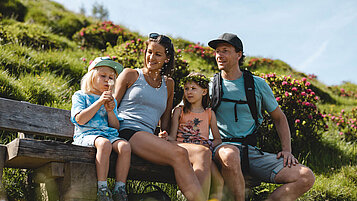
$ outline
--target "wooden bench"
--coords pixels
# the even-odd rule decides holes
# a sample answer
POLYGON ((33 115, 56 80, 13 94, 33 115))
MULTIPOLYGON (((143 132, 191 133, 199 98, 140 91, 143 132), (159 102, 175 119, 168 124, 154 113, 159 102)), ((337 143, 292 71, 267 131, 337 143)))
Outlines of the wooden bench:
MULTIPOLYGON (((96 151, 94 148, 72 145, 71 142, 74 130, 74 126, 70 121, 70 111, 32 104, 31 103, 0 98, 0 130, 14 131, 22 133, 17 138, 5 145, 0 145, 0 166, 1 170, 5 167, 28 169, 34 170, 34 179, 36 183, 44 183, 46 187, 49 200, 83 201, 96 200, 97 184, 95 162, 95 157, 96 151), (41 140, 32 136, 41 136, 41 140)), ((144 160, 133 154, 132 156, 128 179, 132 180, 153 181, 175 184, 176 183, 172 167, 156 165, 144 160)), ((115 177, 115 171, 114 170, 116 158, 116 153, 111 154, 109 177, 115 177)), ((7 200, 5 192, 1 182, 0 183, 0 200, 7 200)))

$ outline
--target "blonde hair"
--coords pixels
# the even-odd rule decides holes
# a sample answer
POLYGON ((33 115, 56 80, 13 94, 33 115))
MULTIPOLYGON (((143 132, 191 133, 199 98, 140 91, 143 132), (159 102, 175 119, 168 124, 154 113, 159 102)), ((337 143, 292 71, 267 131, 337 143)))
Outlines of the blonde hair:
MULTIPOLYGON (((99 68, 102 68, 100 67, 96 67, 88 72, 84 75, 81 81, 81 89, 84 93, 89 94, 91 94, 94 90, 95 92, 94 85, 94 79, 97 74, 99 68)), ((115 91, 115 87, 114 88, 113 86, 111 92, 114 93, 115 91)), ((113 78, 114 83, 114 87, 115 85, 115 82, 117 77, 116 75, 114 80, 113 78)), ((113 71, 115 72, 114 68, 113 71)))

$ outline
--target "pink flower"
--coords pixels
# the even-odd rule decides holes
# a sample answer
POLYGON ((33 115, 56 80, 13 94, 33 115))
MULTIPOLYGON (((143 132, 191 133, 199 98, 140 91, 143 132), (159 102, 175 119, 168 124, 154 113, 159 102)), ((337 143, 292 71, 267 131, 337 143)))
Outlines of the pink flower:
POLYGON ((83 61, 85 62, 86 60, 87 59, 83 57, 82 60, 83 61))
POLYGON ((314 97, 315 100, 319 100, 319 97, 317 96, 314 97))
POLYGON ((315 92, 312 92, 309 94, 314 95, 315 95, 315 92))
POLYGON ((287 91, 283 94, 287 97, 289 96, 289 93, 287 91))
POLYGON ((339 135, 343 135, 343 132, 340 132, 339 135))
POLYGON ((307 89, 306 92, 309 93, 313 91, 311 89, 307 89))
POLYGON ((297 91, 297 89, 298 88, 294 87, 290 90, 295 91, 297 91))
POLYGON ((305 102, 306 107, 307 106, 310 106, 310 103, 309 102, 305 102))
POLYGON ((300 119, 296 119, 295 121, 296 125, 298 123, 300 123, 300 119))
POLYGON ((307 80, 307 78, 303 77, 301 80, 304 82, 308 81, 307 80))
POLYGON ((283 86, 287 84, 286 80, 285 82, 284 80, 282 83, 283 86))
POLYGON ((181 49, 177 49, 177 53, 180 53, 182 50, 181 49))
POLYGON ((112 56, 112 59, 116 59, 117 57, 116 56, 112 56))
POLYGON ((305 85, 306 86, 310 86, 312 84, 310 82, 306 82, 305 85))
POLYGON ((302 97, 303 96, 306 96, 306 92, 301 92, 302 97))
POLYGON ((84 32, 82 30, 80 33, 80 36, 84 36, 84 32))
POLYGON ((344 113, 346 111, 343 109, 342 108, 341 113, 344 113))
POLYGON ((282 98, 278 97, 277 96, 276 101, 280 101, 281 99, 282 98))

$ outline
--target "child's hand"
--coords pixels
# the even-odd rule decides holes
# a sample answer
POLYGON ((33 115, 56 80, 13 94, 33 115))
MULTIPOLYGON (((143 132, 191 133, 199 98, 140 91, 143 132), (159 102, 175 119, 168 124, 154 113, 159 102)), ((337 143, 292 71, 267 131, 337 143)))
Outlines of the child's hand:
POLYGON ((100 101, 101 104, 103 104, 107 102, 114 101, 114 97, 112 95, 111 91, 104 91, 100 97, 98 101, 100 101))
POLYGON ((158 134, 158 138, 159 137, 165 140, 168 140, 168 133, 166 131, 162 131, 158 134))
POLYGON ((107 112, 110 112, 114 110, 115 106, 115 104, 114 99, 111 101, 106 101, 104 104, 104 106, 107 112))

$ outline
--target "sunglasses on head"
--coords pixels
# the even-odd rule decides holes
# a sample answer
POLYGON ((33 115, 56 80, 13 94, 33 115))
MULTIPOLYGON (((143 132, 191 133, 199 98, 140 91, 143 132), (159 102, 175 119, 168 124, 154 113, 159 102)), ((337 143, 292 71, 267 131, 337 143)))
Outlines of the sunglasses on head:
POLYGON ((172 44, 171 39, 164 35, 161 35, 157 33, 150 33, 149 36, 149 38, 154 39, 159 39, 157 38, 161 37, 159 41, 159 42, 163 41, 162 42, 171 44, 171 42, 172 44))

